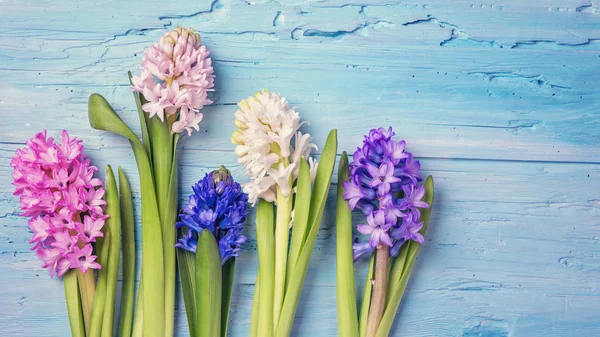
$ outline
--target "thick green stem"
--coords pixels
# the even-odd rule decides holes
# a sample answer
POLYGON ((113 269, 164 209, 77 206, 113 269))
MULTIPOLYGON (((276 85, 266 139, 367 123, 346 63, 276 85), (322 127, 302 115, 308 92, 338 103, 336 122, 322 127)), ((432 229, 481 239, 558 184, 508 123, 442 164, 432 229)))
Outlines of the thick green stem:
POLYGON ((82 306, 78 285, 78 275, 75 274, 80 271, 71 270, 63 275, 64 288, 71 333, 72 337, 86 337, 85 333, 84 320, 82 310, 82 306))
POLYGON ((157 116, 149 119, 149 124, 154 177, 159 214, 162 226, 162 244, 164 263, 164 285, 165 301, 164 306, 165 336, 172 336, 174 327, 176 256, 175 246, 176 232, 174 227, 177 211, 177 179, 172 179, 172 169, 176 169, 176 163, 174 163, 174 140, 167 122, 160 121, 157 116))
POLYGON ((259 292, 261 297, 259 303, 259 314, 257 336, 264 337, 272 337, 274 333, 273 313, 274 265, 274 231, 273 204, 261 199, 257 208, 256 227, 259 264, 260 287, 259 292))
POLYGON ((274 311, 273 320, 275 329, 279 318, 285 294, 286 276, 286 267, 288 255, 289 233, 289 225, 291 220, 292 204, 292 200, 291 196, 283 196, 279 187, 277 190, 277 207, 276 214, 275 237, 275 262, 274 297, 274 311))
POLYGON ((93 270, 89 270, 85 273, 78 269, 77 268, 76 274, 82 306, 84 322, 86 331, 89 331, 91 319, 93 303, 95 295, 96 289, 95 279, 93 270))
POLYGON ((366 337, 374 337, 384 312, 386 301, 386 296, 389 273, 389 246, 381 244, 377 247, 375 267, 375 277, 368 319, 366 337))

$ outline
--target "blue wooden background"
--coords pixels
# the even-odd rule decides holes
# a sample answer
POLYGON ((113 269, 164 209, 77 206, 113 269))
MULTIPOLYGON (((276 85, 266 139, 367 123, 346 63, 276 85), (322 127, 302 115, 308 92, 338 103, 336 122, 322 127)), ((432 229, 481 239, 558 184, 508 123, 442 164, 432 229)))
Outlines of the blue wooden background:
MULTIPOLYGON (((31 135, 45 128, 54 135, 64 128, 83 139, 93 162, 102 169, 107 163, 124 166, 134 186, 138 186, 136 167, 128 145, 122 138, 90 129, 87 120, 87 98, 94 91, 106 96, 129 125, 136 125, 137 115, 125 72, 138 69, 143 49, 176 25, 196 28, 212 53, 216 75, 215 104, 206 108, 201 131, 183 139, 180 147, 181 198, 188 194, 192 183, 220 164, 228 165, 239 180, 246 180, 229 144, 235 103, 263 87, 285 95, 311 125, 305 128, 321 147, 330 128, 339 129, 339 150, 353 151, 369 128, 390 125, 421 161, 423 171, 436 177, 436 204, 429 232, 397 318, 393 336, 600 336, 600 90, 600 3, 581 0, 422 1, 372 0, 292 1, 142 1, 31 1, 10 0, 0 2, 0 265, 0 335, 5 336, 68 336, 68 326, 61 281, 50 279, 28 247, 29 231, 12 194, 9 160, 31 135)), ((336 336, 334 206, 332 192, 294 326, 294 336, 336 336)), ((230 335, 247 336, 257 260, 254 240, 250 241, 238 264, 230 335)), ((178 337, 188 335, 182 305, 177 314, 178 337)), ((364 263, 358 263, 359 274, 364 274, 364 263)), ((247 232, 253 237, 252 223, 247 232)))

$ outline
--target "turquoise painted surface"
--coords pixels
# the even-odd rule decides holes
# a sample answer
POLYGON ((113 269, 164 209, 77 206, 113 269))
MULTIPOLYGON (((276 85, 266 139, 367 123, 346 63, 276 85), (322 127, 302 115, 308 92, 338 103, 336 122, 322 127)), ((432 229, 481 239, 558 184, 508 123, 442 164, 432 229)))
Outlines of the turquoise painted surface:
MULTIPOLYGON (((600 80, 600 3, 596 1, 397 1, 393 0, 301 1, 146 1, 142 4, 122 1, 9 1, 0 2, 0 193, 0 330, 3 336, 68 336, 68 327, 61 282, 49 279, 29 249, 26 221, 18 216, 18 203, 11 193, 9 159, 33 133, 45 128, 55 135, 63 127, 83 140, 96 166, 122 165, 137 186, 135 163, 124 139, 89 129, 86 114, 87 97, 95 91, 107 97, 131 126, 136 124, 133 99, 128 89, 126 71, 137 69, 143 49, 174 25, 192 26, 202 33, 204 43, 212 50, 217 80, 214 105, 206 108, 201 132, 182 139, 180 151, 181 198, 188 194, 190 184, 221 163, 231 168, 238 179, 245 179, 229 144, 235 103, 263 87, 284 94, 310 124, 306 128, 322 146, 329 128, 339 128, 340 150, 352 151, 370 127, 391 125, 408 143, 409 150, 421 159, 424 172, 436 176, 436 205, 427 239, 397 318, 393 336, 600 336, 600 80)), ((294 327, 294 336, 336 336, 333 192, 329 201, 294 327)), ((247 336, 256 263, 255 241, 251 240, 238 265, 231 323, 231 336, 247 336)), ((178 337, 188 335, 182 306, 177 308, 178 337)), ((364 275, 364 262, 357 265, 364 275)))

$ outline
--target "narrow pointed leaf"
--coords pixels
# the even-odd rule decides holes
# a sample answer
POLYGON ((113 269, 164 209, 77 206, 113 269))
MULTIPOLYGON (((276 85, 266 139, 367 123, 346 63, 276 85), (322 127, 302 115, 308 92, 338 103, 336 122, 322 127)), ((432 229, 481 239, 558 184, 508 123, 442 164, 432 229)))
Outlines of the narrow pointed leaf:
POLYGON ((310 231, 315 226, 319 227, 321 221, 327 198, 330 188, 332 176, 337 154, 337 129, 332 129, 327 138, 319 161, 314 183, 311 199, 309 218, 308 226, 310 231))
POLYGON ((309 166, 305 158, 301 158, 299 173, 297 181, 296 192, 294 207, 294 223, 292 227, 292 233, 288 261, 286 286, 289 284, 290 276, 296 263, 307 234, 307 227, 310 209, 311 187, 311 179, 309 166))
MULTIPOLYGON (((132 92, 135 99, 139 117, 141 130, 142 134, 143 145, 147 154, 150 158, 151 162, 151 142, 146 120, 146 113, 143 111, 142 106, 143 105, 142 100, 143 98, 140 93, 133 91, 132 92)), ((132 80, 131 82, 132 75, 131 71, 128 71, 129 83, 133 85, 132 80)))
POLYGON ((107 269, 107 286, 105 307, 102 324, 102 336, 107 337, 112 337, 114 334, 114 317, 116 297, 116 289, 118 276, 121 247, 121 219, 119 195, 116 180, 112 169, 109 164, 106 169, 105 179, 106 203, 105 213, 109 216, 106 220, 105 224, 108 228, 107 234, 110 238, 108 258, 108 263, 102 267, 107 269))
POLYGON ((64 288, 71 333, 72 337, 86 337, 85 331, 83 314, 78 285, 78 280, 76 270, 71 270, 63 275, 64 288))
POLYGON ((371 257, 369 267, 366 278, 364 290, 362 303, 361 304, 361 308, 359 320, 359 331, 360 337, 365 337, 366 335, 367 322, 368 318, 369 310, 371 302, 371 297, 373 289, 373 284, 372 280, 374 279, 375 263, 375 254, 372 254, 371 257))
POLYGON ((102 323, 104 315, 104 311, 106 306, 107 289, 108 279, 108 271, 106 267, 109 257, 109 249, 111 237, 110 236, 108 230, 104 229, 104 237, 96 238, 96 247, 98 247, 98 262, 103 268, 98 271, 98 280, 93 304, 92 315, 88 337, 100 337, 102 333, 102 323))
POLYGON ((196 255, 182 249, 177 249, 177 256, 179 273, 182 291, 190 335, 192 337, 196 336, 196 281, 195 277, 196 273, 196 255))
POLYGON ((279 319, 277 325, 275 336, 280 337, 286 337, 290 334, 297 306, 304 281, 321 222, 326 200, 329 192, 332 174, 335 163, 337 148, 337 133, 335 129, 329 133, 319 163, 318 167, 311 199, 311 203, 308 226, 308 234, 302 247, 297 261, 290 278, 289 286, 286 292, 285 298, 279 319))
POLYGON ((359 337, 358 316, 356 302, 356 296, 354 278, 353 253, 352 246, 352 216, 351 211, 347 202, 343 196, 344 193, 343 182, 348 180, 349 173, 347 152, 343 152, 339 163, 338 172, 337 198, 336 213, 336 291, 338 322, 338 336, 359 337))
POLYGON ((229 315, 232 296, 234 277, 235 264, 236 260, 235 258, 231 258, 226 261, 222 268, 223 273, 222 275, 223 285, 222 290, 221 313, 221 337, 227 337, 229 315))
POLYGON ((118 336, 131 336, 135 289, 135 261, 136 257, 135 236, 135 224, 133 210, 133 204, 130 186, 124 171, 119 166, 118 170, 119 182, 119 193, 121 217, 122 239, 122 250, 123 254, 122 263, 122 287, 118 336))

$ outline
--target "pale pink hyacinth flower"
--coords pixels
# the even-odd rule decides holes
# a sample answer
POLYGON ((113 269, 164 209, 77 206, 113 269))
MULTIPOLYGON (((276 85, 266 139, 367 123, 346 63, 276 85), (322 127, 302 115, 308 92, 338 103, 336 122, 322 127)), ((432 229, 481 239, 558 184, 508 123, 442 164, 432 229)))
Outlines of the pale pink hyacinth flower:
POLYGON ((199 125, 203 115, 199 111, 205 106, 213 103, 207 96, 208 92, 214 91, 214 75, 210 53, 201 43, 199 34, 192 29, 177 28, 167 33, 157 42, 144 52, 140 76, 132 76, 132 90, 141 93, 147 102, 142 105, 142 109, 149 114, 150 118, 157 116, 163 121, 167 118, 173 132, 178 134, 186 130, 190 136, 192 129, 199 130, 199 125))
POLYGON ((27 142, 27 147, 17 150, 10 164, 13 168, 13 184, 16 188, 14 194, 19 196, 23 216, 30 217, 29 227, 33 234, 30 243, 35 245, 31 248, 43 262, 42 267, 47 268, 51 277, 60 277, 70 269, 80 269, 83 273, 90 269, 101 269, 93 252, 92 242, 103 236, 102 228, 107 217, 104 213, 104 206, 102 181, 92 176, 97 170, 83 153, 82 141, 70 137, 63 129, 61 143, 55 143, 52 137, 46 137, 46 131, 40 132, 27 142))

